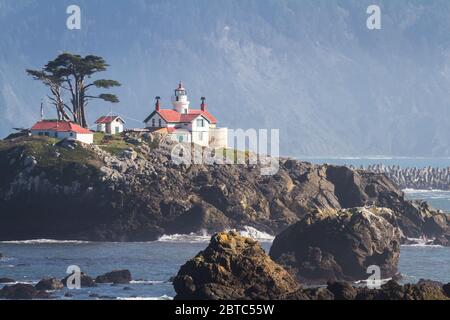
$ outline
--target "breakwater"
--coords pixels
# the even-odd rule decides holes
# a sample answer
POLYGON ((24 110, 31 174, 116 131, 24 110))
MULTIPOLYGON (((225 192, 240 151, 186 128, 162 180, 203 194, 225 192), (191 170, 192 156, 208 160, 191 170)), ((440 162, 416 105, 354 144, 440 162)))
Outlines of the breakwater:
POLYGON ((408 188, 415 189, 429 189, 450 190, 450 167, 444 168, 435 168, 431 167, 419 168, 414 167, 410 168, 404 168, 396 165, 388 166, 381 164, 374 165, 370 165, 365 167, 357 167, 350 165, 349 167, 353 169, 364 169, 372 172, 384 174, 397 184, 400 188, 404 189, 408 188))

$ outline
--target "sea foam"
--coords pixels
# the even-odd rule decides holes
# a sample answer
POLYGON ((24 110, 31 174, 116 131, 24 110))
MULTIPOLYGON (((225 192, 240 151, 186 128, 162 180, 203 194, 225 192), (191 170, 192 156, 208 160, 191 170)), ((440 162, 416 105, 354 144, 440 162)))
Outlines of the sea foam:
MULTIPOLYGON (((195 243, 206 243, 210 241, 212 235, 207 233, 205 230, 199 233, 181 234, 163 235, 157 240, 160 242, 172 242, 195 243)), ((240 229, 236 231, 243 236, 251 238, 261 242, 271 242, 274 240, 274 236, 264 232, 260 231, 253 227, 249 226, 245 226, 240 229)), ((229 229, 225 231, 230 231, 229 229)))
POLYGON ((7 244, 82 244, 89 243, 89 241, 71 240, 64 240, 44 239, 34 239, 30 240, 20 240, 4 241, 0 241, 0 243, 7 244))

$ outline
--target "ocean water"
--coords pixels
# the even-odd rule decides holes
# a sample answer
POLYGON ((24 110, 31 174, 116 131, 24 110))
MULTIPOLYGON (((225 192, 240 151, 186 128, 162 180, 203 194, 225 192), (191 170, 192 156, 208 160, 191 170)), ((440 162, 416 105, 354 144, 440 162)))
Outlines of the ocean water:
MULTIPOLYGON (((177 272, 180 266, 206 247, 210 238, 207 234, 193 234, 189 235, 168 235, 155 242, 127 243, 106 243, 42 240, 11 242, 0 242, 0 251, 4 256, 0 261, 0 277, 8 277, 20 282, 35 284, 44 277, 64 278, 67 266, 76 265, 92 277, 117 269, 129 269, 134 279, 131 284, 123 285, 102 284, 97 287, 70 291, 73 297, 65 297, 66 289, 52 293, 54 297, 60 299, 171 299, 175 294, 170 280, 177 272)), ((450 249, 438 246, 414 245, 410 246, 402 246, 398 270, 403 274, 403 282, 416 282, 421 278, 437 280, 446 283, 450 282, 450 249)), ((450 212, 450 191, 428 190, 405 190, 407 197, 411 199, 422 199, 430 202, 435 208, 450 212)), ((241 233, 256 238, 261 242, 264 249, 268 252, 273 238, 252 228, 245 228, 241 233)), ((352 164, 358 165, 358 158, 352 164)))

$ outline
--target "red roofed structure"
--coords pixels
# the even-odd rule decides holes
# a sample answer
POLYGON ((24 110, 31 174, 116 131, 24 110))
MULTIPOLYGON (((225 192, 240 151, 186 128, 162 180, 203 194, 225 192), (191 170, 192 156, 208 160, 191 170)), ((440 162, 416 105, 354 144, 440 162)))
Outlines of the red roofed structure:
POLYGON ((199 144, 203 146, 227 147, 227 128, 217 128, 217 120, 207 109, 204 96, 202 99, 200 109, 191 109, 186 90, 181 81, 172 97, 172 109, 161 109, 160 97, 156 97, 155 109, 144 121, 146 128, 155 131, 161 132, 160 128, 167 128, 167 133, 173 140, 181 142, 190 142, 199 144))
POLYGON ((93 132, 88 129, 82 127, 77 124, 68 121, 48 120, 41 120, 36 123, 32 126, 30 130, 32 135, 45 136, 59 139, 70 138, 89 144, 93 144, 93 132))
POLYGON ((97 124, 97 131, 102 132, 109 134, 118 134, 124 131, 124 126, 125 122, 120 116, 116 115, 111 115, 109 116, 103 116, 99 118, 95 121, 95 124, 97 124))

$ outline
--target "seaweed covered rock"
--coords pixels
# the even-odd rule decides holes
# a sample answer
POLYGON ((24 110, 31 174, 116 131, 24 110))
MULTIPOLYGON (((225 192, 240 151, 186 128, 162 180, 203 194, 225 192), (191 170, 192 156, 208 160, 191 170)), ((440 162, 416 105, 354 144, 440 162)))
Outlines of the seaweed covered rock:
POLYGON ((389 278, 397 274, 397 264, 399 259, 401 232, 393 223, 393 213, 390 209, 378 208, 354 208, 344 210, 320 212, 308 215, 300 221, 288 228, 276 237, 270 251, 270 256, 297 277, 300 281, 314 283, 324 283, 335 280, 359 280, 368 279, 367 268, 373 264, 380 268, 382 278, 389 278))
POLYGON ((173 282, 176 293, 176 299, 293 299, 302 299, 301 295, 297 294, 300 286, 292 276, 280 266, 272 261, 257 242, 249 238, 243 237, 233 231, 226 233, 220 233, 213 236, 208 247, 181 267, 173 282))

